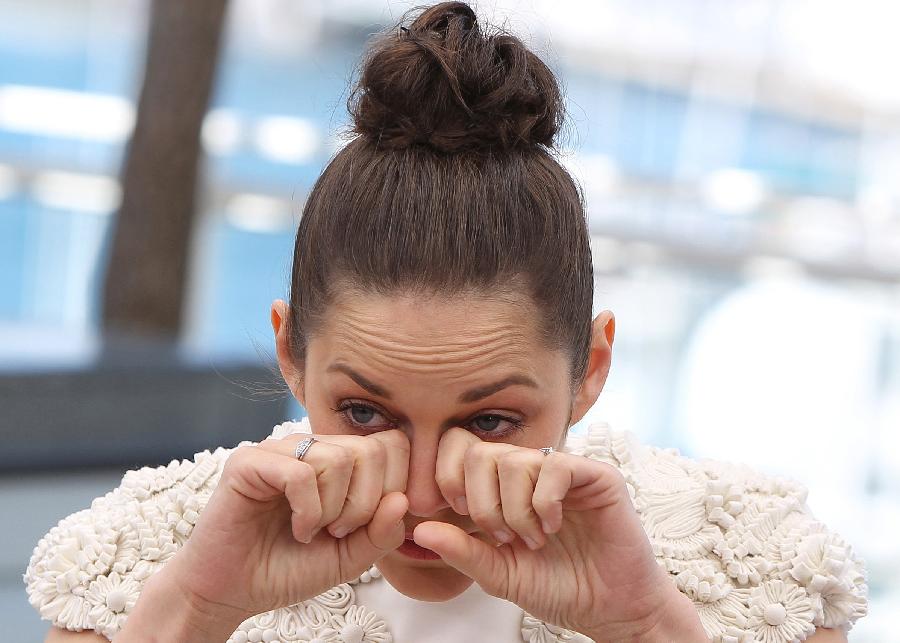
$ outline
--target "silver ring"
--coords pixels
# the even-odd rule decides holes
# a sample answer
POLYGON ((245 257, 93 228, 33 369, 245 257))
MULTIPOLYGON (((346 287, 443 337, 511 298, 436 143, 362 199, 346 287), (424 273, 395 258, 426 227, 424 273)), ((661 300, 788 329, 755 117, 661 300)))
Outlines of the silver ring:
POLYGON ((305 455, 313 443, 318 441, 313 437, 307 437, 298 443, 295 449, 295 456, 297 460, 302 460, 305 455))
POLYGON ((549 447, 545 447, 538 449, 546 456, 555 451, 554 447, 550 446, 549 447))

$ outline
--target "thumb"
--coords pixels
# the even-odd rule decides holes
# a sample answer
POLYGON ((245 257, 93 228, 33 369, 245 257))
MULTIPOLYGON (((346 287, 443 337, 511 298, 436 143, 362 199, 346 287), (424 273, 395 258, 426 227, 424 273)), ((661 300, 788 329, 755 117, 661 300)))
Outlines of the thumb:
POLYGON ((468 534, 457 526, 437 521, 429 521, 418 524, 413 533, 415 543, 436 552, 448 564, 475 581, 487 593, 507 600, 508 588, 508 566, 506 560, 497 547, 492 546, 468 534))
POLYGON ((403 519, 408 509, 408 500, 403 492, 390 492, 382 498, 370 522, 363 527, 355 530, 343 539, 346 543, 346 553, 348 557, 348 566, 352 574, 361 573, 373 563, 400 546, 405 538, 405 528, 403 519))

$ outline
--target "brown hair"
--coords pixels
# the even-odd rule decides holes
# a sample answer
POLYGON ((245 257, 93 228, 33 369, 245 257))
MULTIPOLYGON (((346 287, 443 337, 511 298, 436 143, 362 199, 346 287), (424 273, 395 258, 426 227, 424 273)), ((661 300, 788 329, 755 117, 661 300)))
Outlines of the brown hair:
POLYGON ((568 352, 572 389, 584 378, 589 353, 593 294, 593 271, 581 190, 556 158, 553 146, 564 115, 561 93, 553 72, 516 37, 500 30, 482 31, 471 7, 458 1, 412 10, 419 14, 374 38, 347 106, 354 119, 353 139, 333 157, 316 182, 305 205, 295 241, 290 298, 289 345, 294 359, 304 360, 308 341, 321 327, 327 305, 348 288, 380 293, 455 294, 473 290, 488 295, 513 291, 528 294, 535 305, 541 336, 547 346, 568 352))

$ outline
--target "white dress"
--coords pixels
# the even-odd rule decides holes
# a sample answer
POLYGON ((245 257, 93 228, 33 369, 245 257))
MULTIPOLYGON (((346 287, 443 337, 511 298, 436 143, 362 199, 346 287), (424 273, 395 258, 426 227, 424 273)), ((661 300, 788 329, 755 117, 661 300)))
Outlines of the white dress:
POLYGON ((513 603, 487 594, 474 582, 461 594, 445 602, 433 602, 421 601, 408 597, 392 587, 378 572, 376 567, 370 571, 370 581, 355 584, 357 601, 378 614, 390 615, 391 632, 395 641, 423 641, 422 632, 429 632, 427 639, 430 643, 458 643, 462 641, 521 641, 522 610, 513 603), (472 633, 473 623, 477 623, 478 633, 476 638, 472 633))
MULTIPOLYGON (((563 450, 608 463, 620 469, 657 559, 675 586, 692 600, 707 634, 714 643, 788 643, 805 640, 819 627, 849 630, 868 610, 867 569, 847 542, 814 518, 806 504, 807 488, 793 480, 761 474, 744 465, 682 456, 677 450, 642 445, 630 431, 615 431, 603 422, 591 425, 586 435, 570 435, 563 450)), ((119 487, 93 501, 91 507, 64 518, 37 543, 24 575, 29 599, 42 618, 69 630, 94 630, 111 639, 122 627, 138 598, 144 581, 174 555, 187 538, 215 487, 231 449, 219 448, 164 466, 127 471, 119 487)), ((475 584, 451 601, 431 603, 413 600, 394 590, 374 566, 360 577, 301 603, 259 614, 245 621, 228 639, 229 643, 253 641, 289 643, 446 643, 452 641, 590 642, 587 637, 538 620, 511 603, 486 594, 475 584)), ((273 427, 273 438, 311 430, 306 418, 273 427)))

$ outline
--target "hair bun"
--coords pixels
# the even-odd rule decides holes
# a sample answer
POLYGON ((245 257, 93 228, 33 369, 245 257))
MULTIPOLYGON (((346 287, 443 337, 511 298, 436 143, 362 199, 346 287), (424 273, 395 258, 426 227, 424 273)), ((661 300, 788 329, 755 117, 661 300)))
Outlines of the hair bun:
POLYGON ((516 37, 504 32, 483 34, 473 10, 464 2, 445 2, 425 9, 406 27, 406 16, 395 29, 378 37, 365 57, 361 74, 347 104, 355 123, 354 131, 368 137, 380 147, 398 149, 422 143, 442 152, 538 145, 552 147, 563 117, 562 102, 558 84, 551 70, 516 37))

